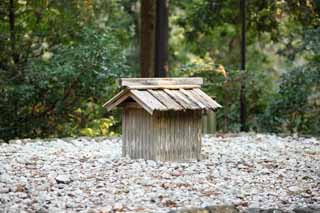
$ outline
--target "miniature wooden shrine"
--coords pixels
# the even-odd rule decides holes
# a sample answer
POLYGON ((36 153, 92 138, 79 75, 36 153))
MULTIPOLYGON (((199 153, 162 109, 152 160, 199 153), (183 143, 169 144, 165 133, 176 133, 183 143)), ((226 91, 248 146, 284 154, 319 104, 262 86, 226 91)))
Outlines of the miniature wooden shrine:
POLYGON ((122 78, 120 82, 123 90, 106 103, 104 105, 109 111, 118 106, 123 107, 122 126, 123 141, 122 152, 123 156, 128 156, 132 158, 139 158, 164 161, 180 161, 198 159, 200 158, 201 144, 201 120, 202 114, 212 110, 219 109, 220 105, 200 89, 203 82, 202 78, 122 78))

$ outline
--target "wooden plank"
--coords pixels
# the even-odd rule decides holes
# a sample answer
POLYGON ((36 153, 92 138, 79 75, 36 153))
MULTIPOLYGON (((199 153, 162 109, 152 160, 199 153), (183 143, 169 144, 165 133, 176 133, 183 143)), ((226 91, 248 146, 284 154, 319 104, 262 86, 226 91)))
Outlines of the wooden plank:
POLYGON ((179 111, 177 114, 176 112, 175 129, 175 141, 177 148, 177 159, 185 160, 183 158, 183 152, 184 142, 185 142, 184 139, 183 135, 184 131, 181 118, 181 114, 179 111))
POLYGON ((127 149, 126 151, 127 145, 127 117, 126 112, 127 114, 127 109, 124 109, 122 113, 122 157, 125 157, 126 155, 127 149))
POLYGON ((186 96, 194 103, 200 107, 202 109, 206 109, 206 106, 205 105, 200 102, 202 101, 198 101, 196 97, 195 98, 192 92, 189 91, 191 90, 180 89, 180 92, 184 94, 186 96))
POLYGON ((152 117, 152 121, 151 121, 153 125, 152 124, 153 128, 153 138, 152 142, 153 148, 154 160, 161 160, 162 147, 161 138, 161 131, 162 133, 161 124, 161 116, 162 112, 156 112, 152 117))
POLYGON ((125 88, 132 89, 178 89, 182 88, 187 89, 199 88, 202 86, 198 85, 129 85, 124 87, 127 87, 125 88))
POLYGON ((155 109, 156 110, 162 111, 167 110, 166 106, 165 106, 160 102, 151 94, 147 91, 131 90, 130 93, 132 94, 132 98, 138 102, 139 104, 149 112, 150 112, 151 115, 155 109), (146 109, 151 109, 149 110, 146 109))
POLYGON ((142 151, 141 148, 141 135, 143 126, 142 128, 141 123, 140 119, 141 120, 140 110, 136 109, 134 109, 136 113, 135 122, 135 131, 136 141, 137 149, 135 150, 136 152, 136 157, 137 159, 142 158, 143 158, 141 151, 142 151), (137 128, 138 127, 140 128, 137 128))
POLYGON ((194 93, 195 92, 201 97, 208 102, 213 109, 214 109, 218 108, 223 107, 215 101, 200 89, 193 89, 194 93))
POLYGON ((165 89, 164 91, 170 96, 177 102, 182 106, 185 108, 183 109, 199 109, 199 108, 196 104, 192 102, 180 92, 177 90, 171 90, 165 89))
POLYGON ((139 99, 141 98, 134 96, 131 92, 133 91, 130 91, 130 95, 129 96, 133 98, 136 102, 148 112, 151 114, 152 114, 154 110, 153 106, 148 105, 150 104, 146 104, 141 100, 139 99))
POLYGON ((142 157, 141 140, 141 131, 142 133, 141 128, 142 128, 144 128, 141 125, 141 114, 139 109, 135 109, 136 113, 135 123, 134 127, 135 126, 136 145, 137 145, 136 153, 136 157, 137 159, 145 157, 143 155, 142 157), (136 128, 139 127, 140 127, 140 128, 136 128))
POLYGON ((103 103, 103 107, 107 108, 108 111, 112 110, 114 108, 126 99, 127 99, 129 95, 129 91, 128 89, 124 89, 114 96, 114 97, 104 104, 103 103))
POLYGON ((177 160, 177 155, 176 157, 177 149, 177 145, 175 141, 175 121, 177 118, 177 112, 168 112, 168 116, 167 119, 168 125, 167 134, 169 134, 169 139, 167 143, 167 151, 169 158, 170 161, 174 161, 177 160))
POLYGON ((193 156, 192 149, 194 142, 195 144, 194 138, 194 134, 192 124, 194 123, 194 119, 193 118, 194 113, 193 111, 189 113, 187 113, 189 114, 184 116, 188 116, 186 118, 187 122, 185 123, 187 124, 186 131, 187 132, 186 135, 187 139, 186 137, 187 144, 186 145, 187 149, 185 153, 185 158, 192 158, 193 156))
POLYGON ((200 90, 193 89, 191 90, 190 91, 198 101, 205 105, 207 110, 214 110, 220 107, 221 107, 218 103, 213 100, 210 97, 200 90), (204 93, 205 95, 205 96, 203 95, 204 93))
POLYGON ((198 105, 192 101, 179 90, 174 90, 175 93, 182 99, 189 104, 191 110, 192 109, 200 109, 198 105))
POLYGON ((189 131, 189 121, 190 113, 192 114, 192 112, 189 113, 179 113, 179 127, 180 131, 178 137, 179 142, 180 140, 180 148, 179 146, 180 152, 180 157, 179 155, 180 160, 184 160, 189 159, 191 159, 187 157, 191 154, 190 153, 189 147, 191 143, 193 143, 192 139, 190 138, 189 131))
POLYGON ((180 100, 180 98, 176 95, 177 94, 173 92, 173 90, 164 89, 164 92, 171 97, 171 98, 182 106, 185 111, 186 108, 187 110, 189 106, 187 103, 186 104, 184 100, 180 100))
POLYGON ((147 114, 147 118, 145 126, 146 126, 145 134, 147 146, 148 154, 148 159, 154 160, 154 132, 153 121, 152 123, 153 116, 150 115, 146 113, 147 114))
POLYGON ((128 112, 127 116, 128 114, 127 126, 128 140, 126 144, 127 146, 127 152, 126 150, 127 155, 131 158, 133 158, 132 153, 132 149, 134 149, 134 145, 133 130, 133 125, 132 127, 133 123, 132 124, 133 120, 133 116, 132 109, 128 109, 128 112))
POLYGON ((125 108, 130 108, 139 109, 143 108, 136 102, 126 102, 121 105, 125 106, 125 108))
POLYGON ((130 139, 126 144, 126 149, 132 159, 137 158, 150 159, 164 161, 175 161, 194 160, 199 158, 201 147, 201 133, 200 129, 201 121, 201 111, 183 112, 162 112, 158 111, 152 116, 142 109, 128 108, 129 117, 129 122, 126 122, 127 132, 130 139))
POLYGON ((198 77, 193 77, 195 78, 121 78, 120 81, 120 85, 123 86, 128 86, 147 85, 202 85, 203 83, 203 79, 198 77))
POLYGON ((130 120, 129 124, 130 136, 130 140, 128 145, 130 148, 130 154, 129 152, 130 158, 135 158, 134 151, 136 148, 135 136, 134 131, 134 121, 135 117, 134 110, 132 109, 129 111, 130 115, 129 113, 130 120))
POLYGON ((140 140, 141 140, 140 142, 142 151, 141 152, 141 158, 145 158, 148 159, 147 153, 146 140, 144 134, 146 130, 147 132, 147 129, 145 125, 146 123, 146 119, 147 119, 145 115, 146 112, 142 109, 140 109, 140 116, 139 118, 140 122, 140 126, 137 126, 142 128, 136 128, 141 130, 139 134, 140 134, 140 140))
POLYGON ((200 102, 204 105, 205 105, 207 110, 212 109, 211 105, 196 92, 192 89, 191 91, 190 89, 190 93, 192 93, 194 98, 196 98, 198 102, 200 102))
POLYGON ((168 94, 161 90, 148 90, 149 92, 150 93, 156 98, 163 104, 167 107, 168 110, 183 110, 183 107, 178 104, 175 100, 171 98, 168 94))
POLYGON ((202 125, 201 118, 202 118, 201 114, 197 113, 199 114, 196 114, 196 118, 195 127, 196 135, 197 135, 195 143, 196 145, 196 159, 199 160, 200 160, 201 156, 201 142, 202 130, 201 132, 202 125))
POLYGON ((140 110, 136 109, 134 109, 135 111, 135 117, 134 130, 135 140, 136 148, 135 152, 136 154, 136 158, 138 159, 142 157, 141 154, 141 144, 140 146, 141 138, 141 129, 136 127, 140 127, 140 110))
POLYGON ((145 154, 146 159, 152 159, 153 156, 152 155, 153 150, 151 138, 152 132, 152 127, 150 121, 152 119, 151 115, 149 115, 145 110, 144 112, 145 121, 144 124, 144 144, 145 150, 146 156, 145 154))
POLYGON ((182 134, 183 140, 183 146, 181 148, 183 153, 182 154, 182 159, 187 159, 190 153, 189 146, 191 144, 187 142, 189 142, 193 139, 190 138, 189 131, 189 119, 190 115, 186 116, 185 112, 181 117, 183 122, 183 126, 182 131, 183 129, 183 136, 182 134))
POLYGON ((131 121, 131 127, 130 127, 132 131, 131 132, 132 139, 132 143, 129 145, 133 147, 131 149, 132 157, 132 158, 136 159, 138 158, 137 153, 138 146, 137 145, 137 135, 135 131, 136 131, 136 124, 137 126, 136 121, 137 117, 136 113, 136 109, 132 109, 130 110, 131 114, 132 117, 131 118, 132 123, 131 121))
POLYGON ((165 113, 161 113, 163 114, 162 119, 162 136, 163 154, 162 152, 164 161, 170 161, 169 149, 170 143, 171 145, 170 136, 170 120, 167 113, 169 113, 167 112, 165 113))
POLYGON ((178 120, 177 112, 171 112, 170 119, 170 131, 171 141, 170 141, 172 145, 171 146, 170 150, 172 151, 170 152, 172 156, 171 159, 173 161, 175 161, 179 160, 178 151, 180 148, 175 139, 175 133, 177 129, 177 118, 178 120))
POLYGON ((139 125, 137 126, 136 127, 136 128, 138 132, 136 133, 140 135, 139 139, 140 149, 140 154, 139 158, 147 158, 145 150, 146 148, 145 144, 145 140, 143 136, 144 135, 144 131, 146 131, 145 122, 146 117, 145 116, 145 110, 141 109, 139 111, 139 116, 138 121, 139 119, 139 125), (141 129, 137 127, 139 127, 143 128, 142 132, 141 129))

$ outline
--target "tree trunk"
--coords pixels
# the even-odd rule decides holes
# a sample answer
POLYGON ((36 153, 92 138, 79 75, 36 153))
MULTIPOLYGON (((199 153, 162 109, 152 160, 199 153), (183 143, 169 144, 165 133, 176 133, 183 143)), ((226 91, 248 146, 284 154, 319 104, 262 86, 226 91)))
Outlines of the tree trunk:
POLYGON ((155 45, 156 25, 156 5, 157 1, 153 0, 141 0, 141 29, 140 52, 140 63, 141 77, 154 77, 155 75, 155 49, 156 43, 155 45))
POLYGON ((246 60, 246 10, 246 1, 244 0, 240 0, 240 4, 241 20, 241 29, 241 68, 242 74, 240 90, 240 131, 247 131, 246 120, 246 108, 245 89, 245 80, 246 60))
POLYGON ((140 52, 140 61, 141 77, 164 77, 168 76, 168 0, 141 0, 141 29, 140 52))
POLYGON ((159 0, 157 1, 156 24, 156 47, 155 52, 156 50, 155 56, 156 54, 155 61, 155 77, 167 77, 168 75, 168 1, 166 0, 159 0))

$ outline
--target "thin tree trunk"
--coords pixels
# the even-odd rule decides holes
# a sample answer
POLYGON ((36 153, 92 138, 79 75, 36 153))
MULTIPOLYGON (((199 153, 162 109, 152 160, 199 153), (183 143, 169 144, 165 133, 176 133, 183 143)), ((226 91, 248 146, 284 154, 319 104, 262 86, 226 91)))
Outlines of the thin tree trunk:
MULTIPOLYGON (((15 9, 14 0, 10 0, 9 3, 9 12, 8 16, 9 20, 10 38, 11 52, 11 56, 13 61, 15 65, 18 63, 18 56, 16 52, 16 41, 15 22, 15 9)), ((16 99, 14 99, 13 105, 14 111, 12 120, 13 120, 15 124, 19 124, 21 124, 21 122, 18 122, 18 104, 16 99)), ((17 135, 19 135, 17 130, 16 125, 15 126, 13 129, 15 137, 17 135)), ((12 70, 16 72, 16 66, 13 66, 14 70, 12 70)))
POLYGON ((244 76, 246 68, 246 10, 246 1, 244 0, 240 0, 241 21, 242 28, 241 31, 241 68, 242 74, 240 92, 240 131, 247 131, 246 120, 246 108, 245 89, 245 80, 244 76))
POLYGON ((140 52, 140 63, 141 77, 154 77, 155 75, 155 49, 156 43, 155 45, 156 23, 156 5, 157 1, 153 0, 141 0, 141 29, 140 52))

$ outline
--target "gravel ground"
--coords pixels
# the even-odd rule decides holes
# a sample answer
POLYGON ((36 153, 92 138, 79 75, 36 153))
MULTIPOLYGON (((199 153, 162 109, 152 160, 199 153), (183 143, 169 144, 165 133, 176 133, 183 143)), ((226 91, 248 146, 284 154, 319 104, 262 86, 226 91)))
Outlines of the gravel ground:
POLYGON ((202 150, 203 160, 181 163, 165 163, 141 160, 132 160, 121 157, 121 142, 118 138, 111 139, 101 138, 91 139, 87 138, 42 140, 17 140, 13 143, 0 145, 0 212, 108 212, 113 211, 136 212, 166 212, 175 208, 202 207, 210 205, 231 204, 243 209, 250 208, 280 208, 288 211, 298 207, 311 206, 320 207, 320 141, 314 138, 280 137, 273 135, 251 134, 240 134, 236 135, 220 135, 216 137, 204 137, 202 150))

